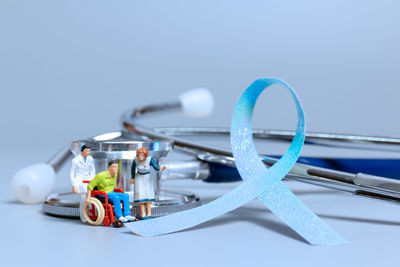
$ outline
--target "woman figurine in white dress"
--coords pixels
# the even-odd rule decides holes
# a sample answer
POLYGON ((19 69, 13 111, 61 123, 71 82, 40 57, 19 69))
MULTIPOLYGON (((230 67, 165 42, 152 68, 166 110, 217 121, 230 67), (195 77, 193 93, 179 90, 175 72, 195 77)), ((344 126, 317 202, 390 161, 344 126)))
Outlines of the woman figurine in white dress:
POLYGON ((157 171, 162 171, 166 169, 166 166, 159 167, 155 160, 149 156, 148 148, 142 147, 136 151, 136 156, 132 164, 131 171, 132 177, 129 184, 134 184, 134 202, 139 203, 141 219, 151 219, 151 204, 155 199, 154 187, 153 182, 150 175, 150 165, 157 171))

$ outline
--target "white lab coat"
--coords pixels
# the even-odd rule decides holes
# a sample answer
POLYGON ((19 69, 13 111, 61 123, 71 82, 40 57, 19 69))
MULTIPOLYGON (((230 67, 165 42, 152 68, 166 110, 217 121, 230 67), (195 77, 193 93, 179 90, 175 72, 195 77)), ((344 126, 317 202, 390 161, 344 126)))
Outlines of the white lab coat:
POLYGON ((95 174, 94 160, 93 159, 90 155, 86 158, 86 163, 83 157, 82 157, 80 153, 79 155, 75 157, 72 161, 70 171, 70 179, 71 185, 76 187, 77 188, 79 193, 86 193, 88 184, 87 183, 83 183, 83 180, 91 180, 94 178, 95 174))

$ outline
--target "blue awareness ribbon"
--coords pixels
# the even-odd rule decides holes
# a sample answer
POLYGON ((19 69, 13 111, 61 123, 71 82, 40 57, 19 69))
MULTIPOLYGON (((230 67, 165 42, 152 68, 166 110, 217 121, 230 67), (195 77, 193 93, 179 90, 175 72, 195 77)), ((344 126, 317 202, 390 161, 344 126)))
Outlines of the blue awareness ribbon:
POLYGON ((165 234, 190 228, 210 220, 244 205, 256 197, 263 202, 265 206, 309 243, 315 245, 334 245, 347 243, 347 241, 332 229, 301 202, 281 181, 296 163, 303 145, 305 137, 305 118, 303 109, 300 101, 294 90, 285 82, 276 78, 261 78, 253 82, 241 96, 235 108, 231 125, 231 146, 237 168, 244 182, 231 191, 215 200, 201 206, 150 220, 144 220, 124 225, 135 233, 142 236, 152 236, 165 234), (297 107, 298 119, 296 134, 290 146, 286 152, 272 167, 268 168, 263 164, 254 146, 251 126, 253 110, 258 97, 266 88, 275 84, 282 85, 288 89, 293 97, 297 107))

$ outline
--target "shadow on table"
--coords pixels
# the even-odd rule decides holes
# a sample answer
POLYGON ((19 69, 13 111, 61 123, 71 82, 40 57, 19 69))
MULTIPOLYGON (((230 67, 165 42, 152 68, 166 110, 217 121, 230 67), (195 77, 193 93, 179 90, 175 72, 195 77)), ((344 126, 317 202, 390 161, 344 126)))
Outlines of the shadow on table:
MULTIPOLYGON (((193 227, 177 232, 189 232, 195 230, 208 228, 212 227, 216 227, 221 225, 225 225, 237 222, 241 222, 246 221, 251 223, 265 228, 301 242, 306 243, 299 235, 286 225, 283 223, 275 221, 276 219, 272 218, 268 218, 268 216, 263 216, 268 213, 271 217, 271 212, 265 209, 257 209, 258 211, 262 211, 262 213, 258 212, 258 216, 254 216, 255 209, 245 207, 241 207, 222 216, 193 227)), ((212 200, 202 200, 203 205, 212 200)), ((129 231, 123 232, 127 234, 133 234, 129 231)))
POLYGON ((16 200, 5 200, 7 201, 3 201, 3 204, 15 205, 19 205, 22 206, 27 204, 24 204, 16 200))
POLYGON ((400 226, 400 222, 396 221, 381 220, 364 218, 349 217, 341 216, 326 215, 322 214, 316 214, 320 217, 323 218, 339 220, 345 221, 356 222, 366 223, 383 225, 398 226, 400 226))
MULTIPOLYGON (((293 230, 283 223, 275 221, 265 216, 254 216, 253 212, 243 211, 248 209, 244 207, 243 208, 239 208, 229 213, 222 217, 217 218, 199 225, 192 228, 181 231, 179 232, 185 232, 193 230, 201 229, 234 223, 237 222, 248 222, 258 226, 263 227, 272 231, 304 243, 308 243, 304 239, 295 232, 293 230)), ((267 213, 271 213, 268 210, 267 213)))
MULTIPOLYGON (((191 228, 180 231, 178 232, 186 232, 229 224, 237 222, 248 222, 253 224, 275 232, 298 241, 308 244, 304 239, 289 227, 274 216, 267 208, 249 207, 245 206, 232 211, 224 215, 191 228)), ((316 214, 323 219, 332 219, 353 222, 375 224, 381 225, 400 226, 400 222, 396 221, 373 219, 331 215, 325 214, 316 214)), ((296 194, 325 194, 328 192, 302 191, 300 192, 296 192, 296 194)), ((215 199, 203 199, 203 205, 215 199)), ((125 234, 132 234, 129 230, 125 234)), ((336 194, 336 192, 332 190, 332 194, 336 194)))

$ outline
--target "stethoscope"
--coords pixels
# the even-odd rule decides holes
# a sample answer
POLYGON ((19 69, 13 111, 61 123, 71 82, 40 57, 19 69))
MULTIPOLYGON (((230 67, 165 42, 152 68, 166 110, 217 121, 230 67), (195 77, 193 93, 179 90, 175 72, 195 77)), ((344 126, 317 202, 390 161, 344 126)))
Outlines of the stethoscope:
MULTIPOLYGON (((198 117, 210 115, 213 108, 213 97, 208 90, 200 88, 188 91, 181 95, 177 101, 149 105, 129 110, 120 117, 124 129, 119 132, 111 132, 83 140, 75 141, 55 154, 47 163, 31 165, 17 172, 12 179, 12 190, 15 196, 20 202, 29 204, 42 202, 42 209, 45 213, 67 217, 79 217, 80 197, 72 193, 50 193, 55 182, 55 173, 71 159, 73 155, 77 155, 82 144, 89 144, 92 148, 92 155, 96 162, 96 170, 102 171, 108 160, 119 159, 121 168, 118 183, 119 187, 124 188, 128 193, 133 191, 128 182, 130 165, 140 147, 146 146, 155 159, 162 161, 171 149, 192 156, 189 160, 172 162, 166 161, 167 171, 156 175, 156 200, 152 207, 154 216, 159 216, 201 205, 200 197, 193 193, 161 190, 159 185, 163 180, 188 178, 202 180, 206 182, 231 182, 240 180, 231 150, 191 140, 187 136, 207 137, 226 136, 230 133, 228 128, 181 127, 175 128, 152 128, 144 126, 139 123, 140 118, 169 111, 181 111, 189 116, 198 117)), ((362 159, 301 157, 286 177, 288 179, 341 190, 357 195, 398 202, 400 201, 400 181, 382 176, 397 176, 400 172, 400 159, 362 159), (371 174, 361 173, 365 170, 371 174)), ((400 138, 393 138, 321 133, 306 133, 306 144, 329 147, 340 147, 381 151, 400 151, 400 138)), ((296 133, 289 131, 264 130, 253 129, 255 139, 279 140, 289 142, 296 133)), ((263 156, 261 159, 267 166, 271 166, 277 161, 277 157, 263 156)), ((138 208, 132 205, 133 212, 138 208)))

